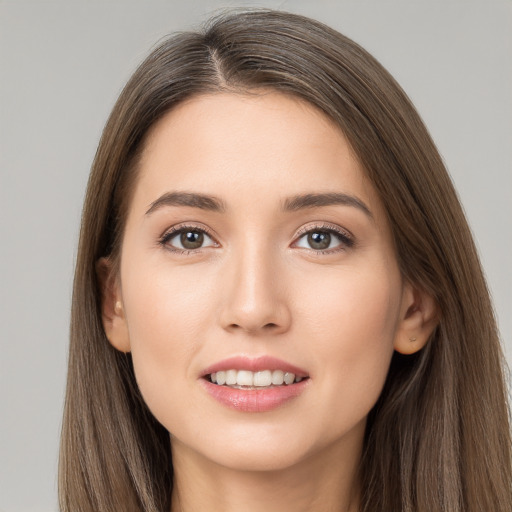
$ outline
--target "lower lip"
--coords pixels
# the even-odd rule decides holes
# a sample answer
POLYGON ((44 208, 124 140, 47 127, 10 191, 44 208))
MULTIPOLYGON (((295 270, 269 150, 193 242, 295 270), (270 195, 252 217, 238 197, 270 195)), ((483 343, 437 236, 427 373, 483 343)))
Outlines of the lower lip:
POLYGON ((205 379, 201 379, 204 386, 209 395, 222 404, 228 407, 241 412, 265 412, 273 410, 282 406, 302 393, 308 384, 309 379, 305 379, 300 382, 289 385, 278 386, 266 389, 236 389, 211 383, 211 382, 205 379))

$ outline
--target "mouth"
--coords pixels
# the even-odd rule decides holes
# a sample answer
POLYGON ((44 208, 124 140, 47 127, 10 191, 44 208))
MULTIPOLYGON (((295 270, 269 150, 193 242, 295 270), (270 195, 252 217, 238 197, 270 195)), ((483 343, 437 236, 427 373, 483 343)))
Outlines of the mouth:
POLYGON ((310 377, 307 372, 293 365, 279 359, 269 356, 263 356, 255 358, 241 356, 227 359, 215 364, 204 370, 200 379, 206 392, 219 403, 240 412, 265 412, 278 408, 292 400, 298 398, 309 386, 310 377))
POLYGON ((280 369, 274 370, 267 369, 259 371, 230 369, 228 370, 222 370, 208 374, 204 377, 210 382, 219 386, 229 387, 233 389, 248 390, 254 390, 269 389, 282 386, 288 386, 309 378, 310 377, 300 375, 280 369))

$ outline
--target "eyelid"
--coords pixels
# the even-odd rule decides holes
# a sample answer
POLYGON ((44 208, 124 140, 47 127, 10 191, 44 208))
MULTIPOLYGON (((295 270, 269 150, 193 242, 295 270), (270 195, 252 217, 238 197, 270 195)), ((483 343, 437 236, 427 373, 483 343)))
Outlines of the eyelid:
MULTIPOLYGON (((159 244, 172 252, 185 255, 192 253, 198 253, 209 247, 219 247, 220 245, 216 237, 208 227, 200 223, 190 222, 184 222, 172 226, 164 231, 158 240, 159 244), (195 249, 183 249, 167 244, 171 239, 181 233, 188 230, 202 232, 212 240, 213 244, 195 249)), ((298 230, 294 238, 292 245, 293 248, 303 236, 309 233, 317 231, 322 231, 332 233, 337 237, 340 242, 339 246, 326 249, 300 248, 308 250, 316 254, 332 254, 352 248, 355 244, 354 236, 347 230, 337 225, 322 220, 322 222, 309 223, 298 230)))
POLYGON ((166 229, 162 235, 158 239, 158 243, 170 251, 180 254, 188 254, 201 252, 201 250, 212 246, 217 247, 220 245, 215 236, 209 228, 201 223, 190 222, 184 222, 172 226, 166 229), (208 246, 195 249, 183 249, 171 246, 168 242, 179 234, 187 230, 192 231, 197 231, 202 232, 212 240, 213 244, 208 246))
MULTIPOLYGON (((340 245, 334 248, 321 250, 310 248, 308 249, 312 252, 318 254, 331 254, 352 248, 355 244, 355 238, 350 231, 335 224, 324 221, 320 222, 310 223, 300 228, 295 236, 292 246, 295 246, 299 240, 309 233, 317 231, 322 231, 332 233, 340 240, 340 245)), ((301 248, 307 250, 308 248, 301 248)))

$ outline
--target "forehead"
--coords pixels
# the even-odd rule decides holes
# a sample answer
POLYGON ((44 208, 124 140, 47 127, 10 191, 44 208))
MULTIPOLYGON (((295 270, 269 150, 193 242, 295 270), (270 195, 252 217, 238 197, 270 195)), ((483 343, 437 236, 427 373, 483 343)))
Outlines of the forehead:
POLYGON ((134 199, 150 204, 157 196, 168 190, 191 190, 206 194, 226 196, 226 200, 248 206, 248 201, 275 200, 288 196, 310 192, 341 192, 356 195, 367 203, 378 204, 378 198, 346 138, 336 124, 318 109, 303 100, 276 92, 262 91, 248 94, 220 93, 196 96, 178 105, 155 124, 148 134, 140 160, 139 177, 134 199))

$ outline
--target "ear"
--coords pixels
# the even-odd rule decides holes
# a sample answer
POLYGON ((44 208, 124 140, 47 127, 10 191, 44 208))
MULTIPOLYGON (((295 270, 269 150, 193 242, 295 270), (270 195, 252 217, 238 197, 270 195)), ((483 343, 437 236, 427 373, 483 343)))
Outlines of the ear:
POLYGON ((125 353, 131 351, 128 329, 123 304, 118 276, 113 272, 111 261, 107 258, 100 258, 96 264, 96 270, 101 292, 101 307, 103 327, 107 338, 116 349, 125 353))
POLYGON ((399 323, 395 336, 394 348, 397 352, 407 355, 417 352, 425 346, 438 323, 438 310, 437 305, 433 297, 426 292, 416 287, 407 281, 404 285, 399 323))

